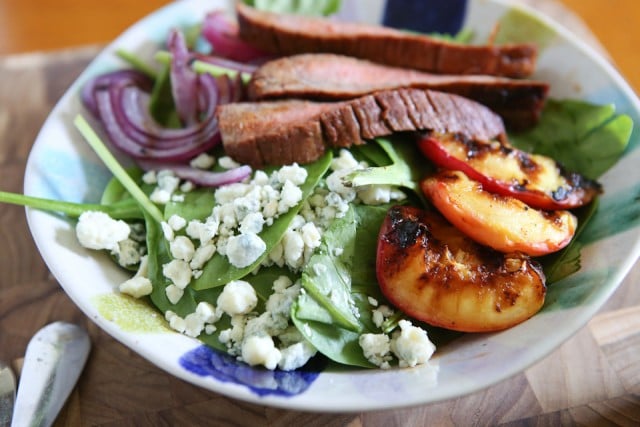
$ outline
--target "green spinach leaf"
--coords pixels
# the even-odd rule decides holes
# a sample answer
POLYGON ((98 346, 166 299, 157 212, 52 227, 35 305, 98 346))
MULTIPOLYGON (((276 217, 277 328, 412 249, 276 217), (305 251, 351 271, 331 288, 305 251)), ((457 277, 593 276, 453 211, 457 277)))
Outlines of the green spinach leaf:
POLYGON ((630 116, 617 114, 614 105, 594 105, 586 102, 573 100, 549 100, 542 113, 539 124, 530 131, 509 135, 512 144, 523 150, 552 157, 568 169, 595 180, 618 161, 624 152, 628 144, 633 126, 630 116))
POLYGON ((245 4, 255 7, 256 9, 265 10, 272 12, 286 14, 295 14, 315 16, 326 16, 337 12, 340 8, 341 0, 243 0, 245 4))
MULTIPOLYGON (((346 186, 359 186, 375 184, 382 185, 391 185, 410 189, 424 203, 424 197, 418 183, 428 172, 432 170, 432 166, 419 151, 411 139, 401 139, 395 140, 379 138, 374 141, 389 158, 390 164, 383 166, 376 166, 354 171, 346 176, 343 181, 346 186)), ((372 159, 377 165, 383 162, 378 147, 366 144, 357 148, 364 157, 372 159)))
POLYGON ((344 217, 336 219, 324 234, 322 245, 318 248, 303 271, 302 284, 305 291, 296 301, 292 308, 292 319, 299 330, 319 351, 329 358, 337 362, 353 366, 370 367, 374 366, 364 356, 358 342, 361 333, 378 333, 382 332, 373 324, 368 296, 372 296, 382 303, 386 303, 380 292, 375 275, 375 260, 378 232, 389 206, 352 205, 344 217))

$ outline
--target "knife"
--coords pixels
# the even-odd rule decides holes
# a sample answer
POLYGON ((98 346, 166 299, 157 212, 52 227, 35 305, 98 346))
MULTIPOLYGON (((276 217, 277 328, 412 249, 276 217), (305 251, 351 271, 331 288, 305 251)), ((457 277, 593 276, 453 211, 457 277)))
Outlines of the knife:
POLYGON ((16 388, 15 378, 11 369, 0 361, 0 427, 9 427, 13 410, 15 395, 15 386, 16 388))
POLYGON ((35 334, 28 344, 18 386, 18 390, 12 420, 12 427, 33 426, 47 427, 52 425, 77 381, 88 357, 91 345, 89 337, 86 331, 76 325, 64 322, 54 322, 44 327, 35 334))

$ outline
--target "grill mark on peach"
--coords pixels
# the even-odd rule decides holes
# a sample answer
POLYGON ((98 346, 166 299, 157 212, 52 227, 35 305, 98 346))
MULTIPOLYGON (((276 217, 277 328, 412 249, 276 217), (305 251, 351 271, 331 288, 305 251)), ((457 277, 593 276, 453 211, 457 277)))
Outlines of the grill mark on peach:
POLYGON ((503 254, 480 245, 462 235, 435 212, 428 212, 409 207, 397 207, 391 209, 381 231, 382 245, 378 251, 378 275, 382 290, 390 302, 413 317, 435 325, 463 331, 486 331, 503 329, 524 320, 534 314, 542 305, 545 293, 544 278, 538 274, 539 264, 522 254, 503 254), (478 311, 470 312, 468 308, 460 308, 459 304, 476 306, 478 311), (495 312, 485 324, 488 310, 495 312), (456 264, 462 260, 465 264, 456 264))

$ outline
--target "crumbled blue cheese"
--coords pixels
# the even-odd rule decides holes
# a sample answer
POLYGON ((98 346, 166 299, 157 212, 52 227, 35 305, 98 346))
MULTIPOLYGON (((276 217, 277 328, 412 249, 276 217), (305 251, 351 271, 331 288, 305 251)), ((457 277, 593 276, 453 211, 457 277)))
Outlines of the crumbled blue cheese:
POLYGON ((174 284, 169 284, 165 289, 165 293, 170 303, 174 305, 178 303, 182 297, 184 293, 184 290, 174 284))
POLYGON ((257 304, 257 296, 253 287, 248 282, 241 280, 235 280, 225 285, 222 292, 217 299, 217 306, 226 313, 232 316, 239 314, 246 314, 252 311, 257 304))
POLYGON ((187 262, 191 261, 193 257, 195 252, 195 248, 193 243, 188 237, 180 235, 176 237, 171 241, 169 246, 171 254, 175 259, 182 260, 187 262))
POLYGON ((198 303, 195 313, 196 313, 200 316, 204 323, 208 324, 212 324, 218 321, 222 314, 222 310, 217 310, 212 304, 204 301, 198 303))
POLYGON ((157 186, 154 189, 149 197, 154 203, 163 204, 170 202, 173 194, 179 187, 180 183, 180 179, 170 170, 162 170, 156 173, 157 186))
POLYGON ((140 298, 147 295, 151 294, 152 290, 153 290, 152 283, 147 277, 137 276, 127 280, 119 285, 119 292, 130 295, 136 298, 140 298))
POLYGON ((370 205, 376 205, 385 204, 394 201, 400 201, 405 199, 406 195, 401 191, 396 188, 389 185, 364 185, 356 188, 358 198, 365 204, 370 205))
POLYGON ((183 229, 187 224, 187 223, 186 219, 176 214, 173 214, 168 220, 167 222, 170 227, 175 231, 179 231, 183 229))
POLYGON ((173 228, 166 222, 164 221, 160 223, 164 238, 169 242, 171 242, 175 237, 175 233, 173 228))
POLYGON ((76 228, 76 235, 81 245, 89 249, 100 250, 108 250, 117 253, 119 249, 119 242, 126 240, 129 235, 131 230, 128 224, 121 220, 115 220, 105 213, 97 211, 85 211, 79 216, 76 228))
POLYGON ((295 185, 299 186, 303 184, 306 180, 308 175, 306 169, 300 166, 296 163, 292 164, 283 166, 277 171, 277 178, 280 183, 284 184, 288 181, 295 185))
POLYGON ((185 321, 185 329, 184 334, 193 337, 198 337, 205 328, 205 323, 202 317, 196 312, 188 314, 184 319, 185 321))
POLYGON ((427 333, 424 329, 414 326, 407 320, 400 320, 398 324, 401 331, 395 331, 390 343, 391 349, 398 359, 400 367, 414 367, 417 365, 427 363, 435 351, 435 345, 429 339, 427 333))
POLYGON ((219 166, 225 169, 231 169, 239 167, 241 165, 228 156, 223 156, 218 159, 218 162, 219 166))
POLYGON ((263 229, 265 221, 262 212, 250 212, 244 216, 240 223, 239 230, 240 234, 259 234, 263 229))
POLYGON ((383 334, 364 333, 359 338, 359 344, 363 351, 364 357, 373 364, 383 369, 386 369, 390 367, 389 363, 392 359, 389 335, 383 334))
POLYGON ((280 351, 276 348, 271 336, 267 335, 262 336, 252 335, 243 342, 241 355, 243 360, 251 366, 262 365, 271 370, 275 369, 282 356, 280 351))
POLYGON ((395 312, 388 306, 383 304, 373 310, 372 311, 372 320, 375 325, 380 328, 386 319, 392 316, 395 312))
POLYGON ((245 315, 241 314, 231 315, 231 328, 226 329, 221 331, 219 335, 219 341, 227 346, 227 351, 229 354, 239 356, 241 352, 241 347, 246 321, 247 319, 245 315))
POLYGON ((312 357, 318 352, 307 340, 302 340, 286 347, 280 350, 281 356, 277 366, 282 370, 289 371, 300 368, 306 364, 309 360, 312 357))
POLYGON ((205 170, 213 167, 216 161, 215 157, 212 156, 206 153, 201 153, 190 161, 190 166, 194 168, 201 169, 205 170))
POLYGON ((215 245, 211 243, 206 244, 198 247, 195 251, 189 265, 191 269, 196 270, 201 269, 207 261, 209 261, 215 253, 216 249, 215 245))
POLYGON ((192 276, 192 271, 187 262, 182 260, 174 259, 169 262, 163 265, 162 268, 163 275, 167 278, 171 280, 173 284, 179 288, 184 290, 191 280, 192 276))
POLYGON ((226 246, 226 254, 230 263, 237 268, 243 268, 248 266, 255 262, 266 250, 266 244, 256 233, 246 233, 232 236, 228 238, 226 246))
POLYGON ((157 184, 157 174, 155 170, 150 170, 146 172, 145 172, 142 177, 142 181, 147 184, 152 185, 157 184))
POLYGON ((129 238, 118 242, 118 248, 116 252, 118 264, 124 267, 135 266, 140 262, 142 254, 141 253, 141 247, 139 243, 129 238))
POLYGON ((184 319, 171 310, 167 310, 165 313, 165 319, 169 322, 169 326, 173 329, 180 333, 184 333, 186 329, 186 323, 184 319))
POLYGON ((138 298, 151 294, 152 290, 153 290, 152 283, 147 277, 148 269, 148 256, 145 255, 140 258, 140 263, 136 274, 132 277, 119 285, 119 292, 138 298))

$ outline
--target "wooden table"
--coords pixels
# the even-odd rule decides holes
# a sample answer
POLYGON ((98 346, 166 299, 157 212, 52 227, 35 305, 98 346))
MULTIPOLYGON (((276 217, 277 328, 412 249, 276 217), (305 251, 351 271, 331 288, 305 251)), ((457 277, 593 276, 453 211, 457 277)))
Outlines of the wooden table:
MULTIPOLYGON (((525 371, 497 385, 471 395, 440 403, 399 410, 356 414, 320 414, 289 411, 236 401, 190 385, 165 373, 117 342, 99 329, 76 308, 59 286, 44 264, 30 236, 22 208, 0 205, 0 273, 0 359, 13 361, 21 358, 30 337, 43 325, 58 320, 76 322, 89 330, 93 347, 87 366, 56 424, 61 426, 92 425, 213 425, 412 426, 435 425, 579 425, 640 425, 640 284, 640 263, 636 265, 619 289, 595 317, 571 339, 549 356, 525 371)), ((83 68, 98 53, 98 46, 59 51, 0 57, 0 189, 21 192, 25 165, 30 148, 41 125, 58 98, 83 68)), ((586 30, 578 25, 577 32, 586 30)))

